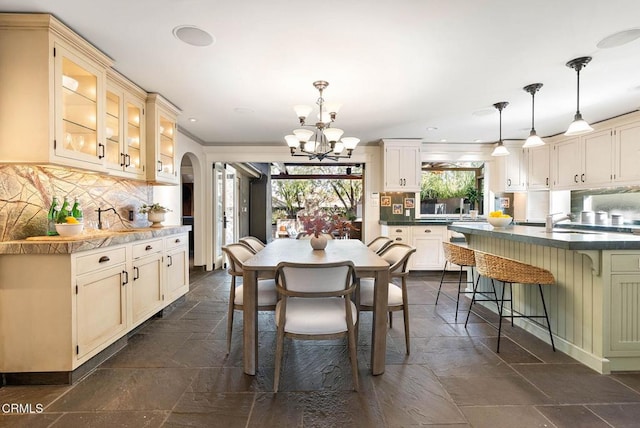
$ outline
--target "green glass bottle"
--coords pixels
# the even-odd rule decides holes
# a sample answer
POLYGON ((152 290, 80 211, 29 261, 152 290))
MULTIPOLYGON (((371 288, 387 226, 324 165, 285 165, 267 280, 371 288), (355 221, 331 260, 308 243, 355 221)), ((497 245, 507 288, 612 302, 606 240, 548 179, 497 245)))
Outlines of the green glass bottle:
POLYGON ((47 216, 47 236, 54 236, 58 235, 56 230, 55 225, 57 219, 58 211, 58 202, 57 197, 54 196, 47 216))
POLYGON ((71 215, 79 221, 79 222, 83 222, 83 212, 79 202, 79 200, 76 196, 71 212, 71 215))
POLYGON ((70 216, 71 214, 70 210, 70 206, 67 195, 66 197, 65 195, 63 204, 57 215, 57 223, 66 223, 66 217, 70 216))

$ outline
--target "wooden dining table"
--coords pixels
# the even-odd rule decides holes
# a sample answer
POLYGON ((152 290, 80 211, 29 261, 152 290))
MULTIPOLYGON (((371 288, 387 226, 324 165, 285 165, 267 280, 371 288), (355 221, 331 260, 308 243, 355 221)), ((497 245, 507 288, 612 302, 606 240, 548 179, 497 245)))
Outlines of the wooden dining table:
POLYGON ((377 375, 384 373, 386 348, 389 264, 359 240, 345 239, 329 240, 325 250, 312 250, 309 240, 285 239, 276 239, 244 263, 243 278, 243 296, 244 302, 243 325, 243 355, 244 373, 255 376, 258 365, 258 338, 257 283, 258 277, 274 277, 278 263, 284 261, 302 263, 325 263, 349 260, 353 262, 358 277, 375 277, 374 303, 371 354, 371 366, 372 374, 377 375))

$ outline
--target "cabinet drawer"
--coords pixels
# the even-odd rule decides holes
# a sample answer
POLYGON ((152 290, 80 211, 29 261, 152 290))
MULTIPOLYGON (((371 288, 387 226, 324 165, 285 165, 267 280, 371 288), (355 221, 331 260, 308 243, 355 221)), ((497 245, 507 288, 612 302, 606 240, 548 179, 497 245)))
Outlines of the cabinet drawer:
POLYGON ((188 243, 188 235, 184 234, 182 235, 178 235, 174 236, 166 237, 164 241, 164 246, 165 250, 170 250, 177 247, 186 246, 188 243))
POLYGON ((407 227, 389 226, 389 236, 393 241, 398 242, 409 243, 409 228, 407 227))
POLYGON ((442 238, 446 229, 441 226, 414 226, 412 232, 414 237, 422 237, 437 236, 442 238))
POLYGON ((611 256, 611 272, 640 272, 640 254, 615 254, 611 256))
POLYGON ((126 250, 123 246, 119 248, 115 248, 99 251, 89 254, 76 257, 76 274, 80 275, 125 263, 126 259, 126 250))
POLYGON ((163 245, 162 239, 153 240, 147 241, 133 245, 133 258, 135 259, 146 256, 152 254, 157 253, 162 251, 163 245))

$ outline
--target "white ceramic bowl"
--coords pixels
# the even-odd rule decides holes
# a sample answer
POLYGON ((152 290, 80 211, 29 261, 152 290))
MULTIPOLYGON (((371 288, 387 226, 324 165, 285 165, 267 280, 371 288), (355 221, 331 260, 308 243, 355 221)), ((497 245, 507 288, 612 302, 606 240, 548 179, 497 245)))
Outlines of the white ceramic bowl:
POLYGON ((60 236, 67 237, 79 235, 83 231, 84 225, 83 223, 72 224, 68 223, 60 223, 55 225, 57 231, 60 236))
POLYGON ((512 217, 487 217, 487 221, 494 227, 504 227, 508 226, 511 222, 512 221, 512 217))

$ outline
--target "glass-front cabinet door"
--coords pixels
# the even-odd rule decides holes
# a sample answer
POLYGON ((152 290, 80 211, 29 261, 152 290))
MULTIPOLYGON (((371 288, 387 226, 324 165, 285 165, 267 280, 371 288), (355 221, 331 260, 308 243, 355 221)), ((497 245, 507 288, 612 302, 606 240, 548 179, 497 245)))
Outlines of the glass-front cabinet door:
POLYGON ((105 164, 111 174, 138 179, 144 179, 144 99, 139 90, 122 77, 110 71, 108 75, 106 98, 105 133, 105 164))
POLYGON ((54 155, 101 165, 106 154, 106 146, 101 142, 103 121, 100 113, 103 108, 103 101, 105 74, 101 70, 62 47, 56 45, 55 68, 55 84, 54 88, 56 113, 55 128, 56 142, 54 155))
POLYGON ((125 97, 126 101, 125 106, 127 119, 125 129, 124 151, 125 155, 125 170, 139 176, 144 174, 143 146, 144 142, 144 102, 125 97))
POLYGON ((176 159, 177 117, 181 110, 157 93, 148 94, 146 105, 147 114, 146 125, 147 134, 146 155, 146 179, 151 182, 166 184, 179 184, 176 159))

